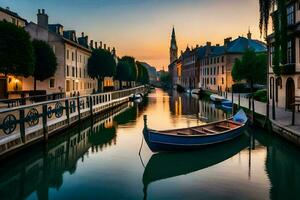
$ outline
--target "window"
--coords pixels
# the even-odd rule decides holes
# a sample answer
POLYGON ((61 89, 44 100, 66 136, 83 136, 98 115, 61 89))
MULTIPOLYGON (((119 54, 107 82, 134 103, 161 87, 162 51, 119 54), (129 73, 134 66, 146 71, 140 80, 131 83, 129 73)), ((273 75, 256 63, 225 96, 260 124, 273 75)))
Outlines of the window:
POLYGON ((287 63, 292 63, 293 62, 292 55, 292 41, 288 41, 287 46, 287 63))
POLYGON ((49 81, 49 87, 50 89, 55 88, 55 79, 54 78, 50 78, 49 81))
POLYGON ((224 78, 222 78, 222 86, 224 83, 224 78))
POLYGON ((74 61, 74 52, 72 52, 72 61, 74 61))
POLYGON ((81 72, 81 68, 79 68, 79 77, 81 78, 82 73, 81 72))
POLYGON ((294 5, 291 5, 287 7, 287 24, 290 25, 294 24, 295 22, 295 18, 294 5))
POLYGON ((66 76, 69 76, 69 66, 67 64, 66 69, 66 76))
POLYGON ((219 74, 219 65, 217 68, 217 74, 219 74))
POLYGON ((73 90, 75 90, 75 80, 72 81, 73 90))
POLYGON ((75 67, 72 67, 72 77, 75 77, 75 67))
POLYGON ((78 77, 78 68, 76 66, 76 77, 78 77))
POLYGON ((300 89, 300 75, 297 80, 298 89, 300 89))
POLYGON ((223 63, 224 61, 224 57, 223 55, 221 60, 222 60, 223 63))
POLYGON ((222 66, 222 74, 224 74, 224 66, 222 66))
POLYGON ((67 50, 66 55, 68 61, 69 59, 69 50, 67 50))
POLYGON ((70 90, 70 80, 66 80, 66 92, 69 92, 70 90))

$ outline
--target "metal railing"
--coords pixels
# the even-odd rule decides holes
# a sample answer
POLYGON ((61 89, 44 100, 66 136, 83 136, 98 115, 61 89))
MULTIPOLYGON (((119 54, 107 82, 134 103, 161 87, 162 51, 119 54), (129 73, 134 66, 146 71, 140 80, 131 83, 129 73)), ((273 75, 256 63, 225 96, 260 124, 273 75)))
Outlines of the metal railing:
POLYGON ((52 93, 54 94, 42 95, 38 95, 30 96, 22 98, 8 99, 2 99, 0 100, 0 104, 6 105, 7 108, 17 107, 22 105, 26 105, 30 103, 32 104, 32 103, 44 101, 56 100, 58 99, 65 98, 65 94, 63 93, 52 93))
POLYGON ((144 86, 140 86, 134 88, 123 90, 97 94, 82 96, 64 98, 56 100, 47 101, 36 103, 29 105, 24 105, 12 108, 8 108, 0 110, 0 155, 4 152, 18 147, 35 140, 41 139, 47 141, 49 135, 59 131, 80 120, 93 115, 104 111, 128 101, 130 96, 135 93, 143 93, 147 90, 144 86))

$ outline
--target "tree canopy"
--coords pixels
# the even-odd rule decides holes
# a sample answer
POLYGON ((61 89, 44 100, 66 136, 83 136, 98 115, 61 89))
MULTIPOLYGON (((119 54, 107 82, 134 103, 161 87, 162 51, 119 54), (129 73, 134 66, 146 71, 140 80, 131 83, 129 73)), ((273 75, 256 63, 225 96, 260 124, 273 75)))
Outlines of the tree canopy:
POLYGON ((111 77, 115 76, 116 72, 116 62, 112 54, 108 51, 104 49, 97 49, 93 50, 92 54, 88 61, 88 67, 87 72, 88 70, 88 75, 92 78, 96 78, 98 81, 98 89, 103 89, 101 84, 103 81, 105 76, 106 77, 111 77))
POLYGON ((49 45, 49 44, 44 41, 38 40, 34 40, 32 43, 34 48, 35 58, 35 62, 34 73, 33 75, 36 80, 43 81, 51 77, 55 74, 57 67, 57 60, 55 55, 52 49, 49 45))
POLYGON ((29 34, 22 28, 18 27, 11 23, 3 21, 0 21, 0 72, 6 75, 10 74, 23 76, 27 77, 34 74, 34 53, 32 45, 29 34))
POLYGON ((130 65, 127 61, 121 60, 118 62, 116 76, 115 78, 120 81, 130 81, 131 77, 131 74, 130 65))
POLYGON ((135 63, 137 64, 137 82, 144 84, 148 84, 149 82, 149 76, 147 68, 144 66, 139 62, 135 63))
POLYGON ((247 50, 243 55, 241 59, 237 59, 233 67, 232 72, 232 76, 235 81, 238 81, 245 80, 252 85, 256 83, 265 83, 266 81, 267 65, 267 55, 265 54, 257 54, 252 50, 247 50))
POLYGON ((137 77, 137 68, 135 60, 135 58, 129 56, 125 56, 121 58, 121 61, 126 61, 128 64, 130 68, 129 67, 129 72, 130 74, 128 82, 129 81, 136 81, 137 77))

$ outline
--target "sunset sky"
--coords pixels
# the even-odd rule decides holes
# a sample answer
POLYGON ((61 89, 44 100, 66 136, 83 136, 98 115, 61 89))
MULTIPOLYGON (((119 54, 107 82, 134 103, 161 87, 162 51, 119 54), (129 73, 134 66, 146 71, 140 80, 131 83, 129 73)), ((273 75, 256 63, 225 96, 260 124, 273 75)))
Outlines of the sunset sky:
POLYGON ((49 16, 49 23, 59 23, 65 26, 65 30, 74 28, 79 36, 82 31, 89 35, 89 39, 96 41, 102 41, 109 46, 116 46, 118 56, 128 55, 135 56, 139 61, 144 61, 160 69, 164 66, 166 70, 169 63, 169 50, 171 30, 174 24, 175 27, 178 45, 180 50, 185 49, 187 45, 192 46, 201 45, 206 43, 206 41, 210 41, 214 44, 218 43, 222 44, 224 38, 230 36, 234 38, 242 35, 246 36, 249 26, 254 38, 260 39, 258 28, 259 13, 258 0, 147 0, 0 0, 0 7, 10 7, 11 10, 16 12, 22 17, 30 21, 36 22, 36 17, 37 9, 44 8, 49 16))

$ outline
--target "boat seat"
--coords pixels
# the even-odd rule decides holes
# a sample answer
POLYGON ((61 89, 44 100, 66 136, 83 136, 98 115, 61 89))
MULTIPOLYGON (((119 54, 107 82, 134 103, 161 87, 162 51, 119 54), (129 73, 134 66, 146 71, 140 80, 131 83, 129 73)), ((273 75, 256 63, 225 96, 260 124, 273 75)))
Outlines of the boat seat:
POLYGON ((221 125, 216 125, 216 127, 228 130, 232 129, 231 128, 227 126, 221 125))
POLYGON ((206 128, 203 128, 202 130, 209 133, 215 133, 217 132, 206 128))
POLYGON ((177 135, 191 135, 189 133, 179 132, 177 132, 177 135))
POLYGON ((208 134, 206 132, 199 130, 195 129, 191 129, 192 131, 197 133, 198 134, 208 134))
POLYGON ((243 123, 236 122, 232 120, 227 120, 228 122, 233 124, 241 126, 242 124, 243 123))

